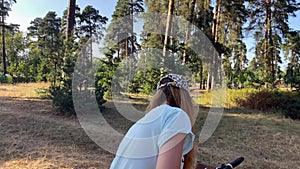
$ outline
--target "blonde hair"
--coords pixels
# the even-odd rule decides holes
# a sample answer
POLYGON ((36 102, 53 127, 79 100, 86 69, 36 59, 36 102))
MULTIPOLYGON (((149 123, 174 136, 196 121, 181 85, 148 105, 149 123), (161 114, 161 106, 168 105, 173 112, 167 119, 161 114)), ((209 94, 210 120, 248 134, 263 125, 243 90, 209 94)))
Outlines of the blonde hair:
MULTIPOLYGON (((178 107, 185 111, 189 117, 192 125, 192 130, 194 133, 194 129, 193 125, 195 121, 197 115, 195 110, 196 110, 191 97, 189 93, 186 90, 175 87, 169 86, 165 86, 167 87, 163 87, 156 92, 152 98, 151 102, 150 103, 147 108, 147 112, 160 105, 166 103, 174 107, 178 107)), ((194 168, 195 154, 195 147, 193 147, 193 148, 189 153, 184 156, 184 169, 192 169, 194 168)))

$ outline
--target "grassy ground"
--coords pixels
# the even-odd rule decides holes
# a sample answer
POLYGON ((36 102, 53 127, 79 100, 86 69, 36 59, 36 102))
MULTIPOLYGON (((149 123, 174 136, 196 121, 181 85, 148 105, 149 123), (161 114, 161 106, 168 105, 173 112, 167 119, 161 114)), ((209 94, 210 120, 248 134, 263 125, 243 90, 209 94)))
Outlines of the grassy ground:
MULTIPOLYGON (((85 133, 78 122, 75 117, 62 117, 51 107, 51 101, 39 99, 35 91, 36 88, 47 87, 47 84, 21 84, 19 85, 0 85, 0 168, 7 169, 15 168, 26 169, 60 169, 98 168, 103 169, 108 168, 114 156, 96 145, 85 133)), ((210 139, 204 143, 198 145, 198 152, 197 159, 209 164, 215 164, 224 163, 230 161, 235 158, 241 156, 245 156, 245 162, 238 169, 247 169, 251 168, 258 169, 300 168, 300 122, 283 118, 277 115, 269 114, 265 114, 255 111, 236 109, 226 109, 223 117, 216 131, 210 139)), ((112 102, 106 102, 106 108, 102 113, 107 120, 117 129, 124 132, 132 125, 132 122, 128 121, 118 114, 112 102)), ((196 124, 197 134, 204 122, 209 108, 201 107, 196 124)), ((143 101, 145 99, 139 99, 134 105, 140 110, 145 109, 146 105, 143 101)))

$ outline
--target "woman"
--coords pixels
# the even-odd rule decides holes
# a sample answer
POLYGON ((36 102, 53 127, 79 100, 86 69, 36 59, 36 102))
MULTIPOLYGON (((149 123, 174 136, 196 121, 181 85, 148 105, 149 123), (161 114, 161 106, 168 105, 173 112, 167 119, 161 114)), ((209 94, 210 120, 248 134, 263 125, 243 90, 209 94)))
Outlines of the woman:
POLYGON ((148 113, 131 127, 123 139, 119 147, 115 157, 111 165, 110 169, 192 169, 194 166, 194 156, 193 145, 194 135, 192 131, 192 125, 195 119, 193 105, 189 92, 188 84, 187 83, 183 76, 175 74, 169 74, 160 79, 157 86, 157 91, 153 97, 148 107, 148 113))

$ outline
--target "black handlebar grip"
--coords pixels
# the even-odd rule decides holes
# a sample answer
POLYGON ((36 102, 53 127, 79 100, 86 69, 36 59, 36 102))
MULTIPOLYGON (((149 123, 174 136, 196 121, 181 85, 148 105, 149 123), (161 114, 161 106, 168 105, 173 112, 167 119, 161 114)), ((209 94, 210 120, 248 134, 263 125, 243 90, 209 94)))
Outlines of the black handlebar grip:
POLYGON ((226 165, 227 166, 223 169, 232 169, 239 165, 240 164, 244 161, 244 157, 240 157, 236 159, 230 163, 226 165))

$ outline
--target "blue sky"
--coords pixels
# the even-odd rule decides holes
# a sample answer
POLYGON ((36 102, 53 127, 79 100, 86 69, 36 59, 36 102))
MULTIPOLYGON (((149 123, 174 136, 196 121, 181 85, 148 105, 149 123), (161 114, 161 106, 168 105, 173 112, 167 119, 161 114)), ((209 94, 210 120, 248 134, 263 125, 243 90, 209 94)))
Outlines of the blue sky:
MULTIPOLYGON (((56 11, 58 16, 60 17, 63 15, 63 11, 67 8, 68 4, 68 0, 17 0, 17 3, 12 5, 12 11, 9 12, 9 16, 7 19, 7 23, 10 23, 19 24, 22 31, 26 31, 27 27, 29 27, 31 21, 37 17, 43 17, 50 11, 56 11)), ((100 14, 106 16, 110 18, 114 10, 117 0, 76 0, 77 4, 80 8, 84 8, 85 6, 90 5, 94 6, 95 8, 99 10, 100 14)))

